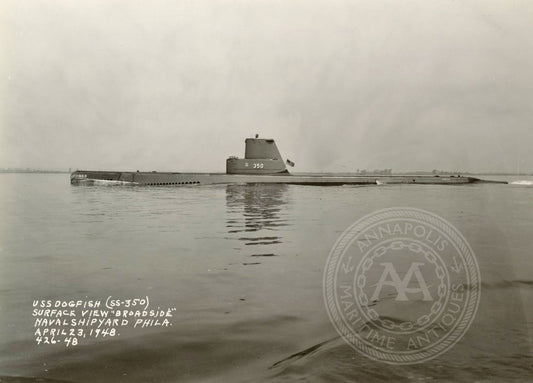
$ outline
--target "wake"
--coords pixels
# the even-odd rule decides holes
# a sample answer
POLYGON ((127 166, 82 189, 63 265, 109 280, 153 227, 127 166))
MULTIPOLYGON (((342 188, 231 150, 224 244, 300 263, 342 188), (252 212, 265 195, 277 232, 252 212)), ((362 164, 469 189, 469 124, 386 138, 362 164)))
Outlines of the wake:
POLYGON ((517 181, 513 181, 509 183, 512 185, 529 186, 533 186, 533 181, 529 180, 519 180, 517 181))

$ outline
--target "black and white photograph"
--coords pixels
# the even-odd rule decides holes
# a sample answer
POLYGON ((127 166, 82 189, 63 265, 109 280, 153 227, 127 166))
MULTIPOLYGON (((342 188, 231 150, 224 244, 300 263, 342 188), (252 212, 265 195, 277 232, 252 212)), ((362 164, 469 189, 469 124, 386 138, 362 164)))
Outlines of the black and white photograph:
POLYGON ((0 0, 0 382, 10 383, 411 382, 533 382, 533 1, 521 0, 0 0))

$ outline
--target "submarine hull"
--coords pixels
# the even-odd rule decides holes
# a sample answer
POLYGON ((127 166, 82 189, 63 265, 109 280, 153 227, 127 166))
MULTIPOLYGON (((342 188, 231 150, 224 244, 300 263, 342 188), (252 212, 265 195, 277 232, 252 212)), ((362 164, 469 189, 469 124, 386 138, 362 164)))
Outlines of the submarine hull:
MULTIPOLYGON (((289 173, 274 140, 261 138, 245 138, 245 158, 229 157, 226 162, 226 173, 189 173, 167 172, 148 172, 92 171, 78 170, 71 174, 71 184, 122 184, 160 186, 185 186, 219 184, 260 183, 281 184, 318 185, 322 186, 345 185, 408 184, 444 184, 448 185, 490 182, 471 177, 451 176, 392 175, 370 175, 344 176, 332 174, 325 175, 311 174, 295 174, 289 173)), ((292 161, 286 160, 289 165, 294 166, 292 161)))
POLYGON ((109 184, 120 184, 158 186, 190 186, 220 184, 262 183, 312 185, 325 186, 348 185, 412 184, 457 185, 479 183, 507 183, 498 181, 488 181, 472 177, 452 176, 390 175, 341 176, 333 175, 300 175, 288 173, 283 173, 279 175, 257 175, 214 173, 184 173, 162 172, 143 172, 93 171, 77 170, 71 174, 70 181, 74 185, 109 184))

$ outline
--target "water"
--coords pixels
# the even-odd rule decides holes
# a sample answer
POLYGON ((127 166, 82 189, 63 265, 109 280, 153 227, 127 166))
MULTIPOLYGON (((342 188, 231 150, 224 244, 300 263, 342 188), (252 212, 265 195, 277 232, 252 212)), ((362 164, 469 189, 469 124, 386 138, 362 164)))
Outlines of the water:
POLYGON ((408 185, 357 187, 315 187, 291 185, 231 185, 192 187, 69 186, 68 175, 0 174, 0 373, 2 382, 53 381, 83 382, 282 381, 399 381, 416 380, 461 381, 533 381, 532 335, 533 331, 533 192, 531 177, 513 177, 509 181, 530 181, 506 185, 474 185, 456 186, 408 185), (462 340, 447 353, 426 363, 409 366, 392 366, 372 361, 357 353, 340 339, 328 318, 322 298, 322 276, 327 255, 340 234, 357 219, 376 210, 399 205, 425 209, 443 217, 459 229, 475 251, 482 275, 482 300, 474 322, 462 340), (84 340, 79 346, 35 345, 31 302, 35 299, 104 299, 108 296, 147 297, 156 305, 177 308, 171 328, 130 329, 113 338, 84 340))

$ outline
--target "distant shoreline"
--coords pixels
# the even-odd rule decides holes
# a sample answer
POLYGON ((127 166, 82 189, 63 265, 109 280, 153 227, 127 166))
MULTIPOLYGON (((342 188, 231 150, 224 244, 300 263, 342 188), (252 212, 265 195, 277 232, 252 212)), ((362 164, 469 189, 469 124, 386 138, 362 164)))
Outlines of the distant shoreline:
POLYGON ((51 170, 31 169, 27 169, 29 170, 23 169, 0 169, 0 173, 25 173, 46 174, 70 174, 71 172, 67 170, 51 170))

